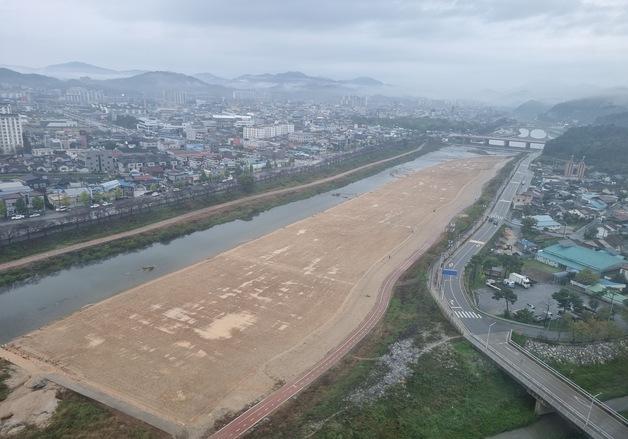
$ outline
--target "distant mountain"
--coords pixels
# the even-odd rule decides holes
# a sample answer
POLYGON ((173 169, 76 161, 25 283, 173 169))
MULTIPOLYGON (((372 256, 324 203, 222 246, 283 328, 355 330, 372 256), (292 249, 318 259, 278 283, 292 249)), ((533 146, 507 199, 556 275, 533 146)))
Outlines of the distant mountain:
POLYGON ((583 124, 593 123, 597 118, 628 111, 628 93, 627 95, 601 96, 591 97, 563 102, 555 105, 546 112, 544 116, 545 118, 556 121, 574 121, 583 124))
POLYGON ((625 112, 615 113, 595 118, 597 119, 593 123, 593 125, 613 125, 628 128, 628 111, 625 112))
POLYGON ((528 100, 517 107, 513 111, 513 116, 517 119, 521 121, 532 121, 536 119, 540 115, 544 113, 551 108, 551 105, 540 101, 534 100, 528 100))
POLYGON ((378 80, 368 77, 358 77, 353 79, 340 81, 340 82, 353 85, 371 87, 380 87, 385 85, 384 83, 378 80))
POLYGON ((135 93, 150 96, 158 97, 165 91, 170 91, 174 90, 179 91, 199 93, 205 93, 217 96, 227 96, 231 93, 228 88, 220 86, 208 84, 194 77, 179 73, 163 71, 145 72, 144 73, 126 78, 121 78, 98 81, 89 81, 89 85, 96 85, 106 89, 122 92, 135 93))
POLYGON ((250 89, 265 90, 275 95, 282 95, 301 98, 323 98, 351 94, 367 94, 384 93, 385 84, 372 78, 363 77, 347 80, 334 80, 329 78, 310 76, 298 71, 289 71, 275 74, 266 73, 262 74, 250 74, 239 76, 227 84, 232 87, 239 89, 250 89))
POLYGON ((604 125, 606 126, 586 126, 571 128, 560 136, 547 142, 542 155, 554 158, 567 159, 573 156, 577 159, 584 157, 587 165, 592 166, 597 170, 613 173, 624 173, 628 166, 628 128, 604 125))
POLYGON ((76 74, 81 74, 81 76, 104 75, 116 75, 120 73, 118 71, 93 65, 81 62, 74 61, 65 63, 51 65, 47 66, 42 69, 43 73, 51 76, 58 75, 70 75, 67 77, 75 77, 76 74))
POLYGON ((46 88, 54 88, 74 86, 82 86, 120 92, 132 93, 147 96, 158 97, 168 90, 178 90, 224 97, 229 97, 234 89, 261 90, 267 94, 278 97, 314 99, 323 99, 346 95, 400 94, 398 91, 378 80, 367 77, 358 77, 346 80, 335 80, 323 77, 310 76, 298 71, 291 71, 280 73, 248 74, 232 79, 223 78, 209 73, 198 73, 192 76, 174 72, 133 70, 119 71, 81 62, 70 62, 48 66, 38 70, 20 66, 21 72, 8 69, 3 69, 0 79, 4 78, 4 84, 46 88))
POLYGON ((217 76, 210 73, 204 72, 202 73, 197 73, 192 76, 208 84, 213 85, 220 85, 225 86, 229 84, 231 80, 217 76))
POLYGON ((42 75, 30 73, 25 74, 4 68, 0 68, 0 84, 6 85, 12 87, 24 87, 40 89, 61 88, 65 86, 64 82, 57 79, 42 75))

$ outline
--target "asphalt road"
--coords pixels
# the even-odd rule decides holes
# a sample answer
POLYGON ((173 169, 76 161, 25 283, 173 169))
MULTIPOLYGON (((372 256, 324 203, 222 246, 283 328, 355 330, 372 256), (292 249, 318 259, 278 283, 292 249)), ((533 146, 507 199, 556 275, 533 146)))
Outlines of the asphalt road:
POLYGON ((479 312, 472 306, 464 289, 462 273, 468 262, 496 232, 507 216, 512 200, 518 191, 526 189, 531 179, 528 167, 534 157, 528 156, 520 165, 493 208, 490 215, 498 219, 500 224, 494 225, 487 221, 478 228, 443 264, 443 268, 457 270, 458 276, 454 277, 448 276, 440 281, 441 289, 439 293, 442 304, 450 316, 468 339, 532 392, 557 410, 562 415, 586 431, 593 438, 628 438, 628 428, 623 421, 612 415, 603 403, 596 400, 592 401, 592 396, 580 389, 572 383, 560 378, 546 367, 528 356, 508 341, 509 331, 513 329, 528 335, 537 335, 544 330, 530 326, 507 322, 479 312))

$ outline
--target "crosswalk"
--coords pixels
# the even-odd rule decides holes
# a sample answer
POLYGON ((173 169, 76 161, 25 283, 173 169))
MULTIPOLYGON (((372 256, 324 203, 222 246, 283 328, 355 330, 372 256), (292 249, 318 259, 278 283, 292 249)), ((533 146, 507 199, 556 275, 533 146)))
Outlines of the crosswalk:
POLYGON ((473 319, 480 319, 483 317, 479 314, 471 311, 455 310, 454 311, 455 315, 460 318, 473 319))

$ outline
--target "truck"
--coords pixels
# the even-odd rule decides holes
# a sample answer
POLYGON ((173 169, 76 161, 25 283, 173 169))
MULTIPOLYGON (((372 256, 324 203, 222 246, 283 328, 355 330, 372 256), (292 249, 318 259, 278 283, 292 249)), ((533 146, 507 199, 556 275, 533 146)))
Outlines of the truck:
POLYGON ((508 280, 513 282, 517 285, 519 285, 526 289, 530 287, 531 285, 530 279, 526 276, 522 275, 518 273, 513 272, 509 274, 508 280))

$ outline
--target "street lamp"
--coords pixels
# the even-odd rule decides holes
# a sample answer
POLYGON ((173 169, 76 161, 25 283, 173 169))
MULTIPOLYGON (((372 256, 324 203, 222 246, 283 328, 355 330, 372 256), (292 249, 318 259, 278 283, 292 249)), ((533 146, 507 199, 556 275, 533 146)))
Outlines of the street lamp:
POLYGON ((591 414, 594 401, 597 397, 603 393, 604 392, 601 392, 597 394, 593 396, 592 395, 590 407, 589 408, 588 413, 585 424, 585 428, 588 426, 590 417, 591 414))
POLYGON ((489 340, 492 326, 497 322, 493 322, 489 325, 488 330, 486 342, 485 347, 488 351, 489 340))

